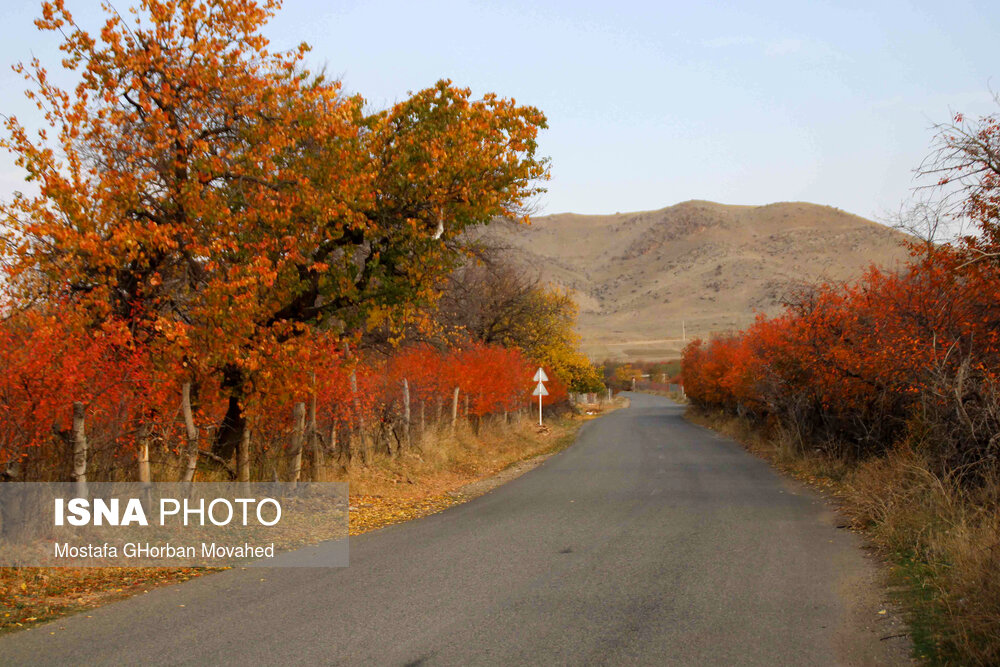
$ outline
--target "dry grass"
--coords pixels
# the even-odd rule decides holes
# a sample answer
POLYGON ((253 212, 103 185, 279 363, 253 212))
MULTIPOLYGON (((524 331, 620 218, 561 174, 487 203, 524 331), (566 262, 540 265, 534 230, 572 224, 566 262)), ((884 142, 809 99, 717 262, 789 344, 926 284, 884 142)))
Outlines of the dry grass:
POLYGON ((416 436, 414 448, 391 458, 377 453, 367 466, 352 467, 349 471, 332 474, 331 480, 349 482, 352 495, 386 495, 421 498, 445 493, 473 480, 492 474, 517 461, 549 451, 562 436, 575 431, 579 421, 563 418, 547 421, 547 428, 541 430, 531 419, 525 418, 510 424, 486 420, 480 425, 478 434, 466 423, 452 432, 449 426, 430 430, 422 437, 416 436))
POLYGON ((462 488, 471 483, 497 474, 513 464, 554 452, 572 443, 579 426, 586 417, 569 414, 548 421, 543 429, 530 419, 521 419, 509 425, 483 422, 477 433, 465 424, 453 432, 447 427, 424 434, 414 449, 393 457, 376 455, 368 465, 332 474, 330 480, 349 482, 351 491, 350 534, 357 534, 440 511, 465 500, 462 488))
MULTIPOLYGON (((572 413, 548 421, 542 430, 530 419, 517 420, 510 424, 484 421, 477 432, 464 423, 453 433, 449 427, 427 432, 414 449, 391 458, 383 455, 373 455, 367 466, 353 466, 348 470, 333 466, 324 471, 323 478, 332 481, 348 481, 351 489, 350 534, 354 535, 440 511, 468 498, 460 492, 463 486, 495 474, 516 463, 556 451, 572 443, 576 432, 585 417, 572 413)), ((53 618, 82 611, 133 595, 143 593, 162 585, 179 582, 214 571, 208 568, 0 568, 0 633, 32 626, 53 618)))
POLYGON ((903 447, 884 459, 874 459, 857 465, 844 486, 845 511, 897 565, 894 578, 902 587, 911 612, 915 641, 931 662, 946 664, 1000 665, 1000 480, 989 478, 972 487, 960 485, 955 479, 934 474, 919 454, 903 447))
POLYGON ((799 441, 783 429, 762 429, 743 419, 691 410, 690 420, 729 435, 779 468, 822 489, 832 491, 855 529, 863 532, 891 564, 891 579, 905 607, 918 658, 929 664, 1000 666, 1000 478, 988 476, 973 487, 960 485, 956 479, 935 474, 920 454, 904 444, 886 456, 853 463, 829 457, 799 441))
POLYGON ((82 611, 120 599, 147 592, 161 585, 183 581, 213 571, 205 568, 20 568, 2 567, 0 571, 0 633, 34 625, 61 616, 82 611))
POLYGON ((642 393, 646 393, 666 397, 677 403, 687 405, 689 401, 686 395, 678 391, 671 391, 656 389, 649 389, 644 388, 637 390, 642 393))

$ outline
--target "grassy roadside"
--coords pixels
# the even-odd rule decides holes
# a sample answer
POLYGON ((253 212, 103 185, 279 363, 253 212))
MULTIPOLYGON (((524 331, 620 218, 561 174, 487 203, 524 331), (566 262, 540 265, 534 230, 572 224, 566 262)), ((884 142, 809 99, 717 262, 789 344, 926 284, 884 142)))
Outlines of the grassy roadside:
MULTIPOLYGON (((508 481, 544 458, 572 444, 583 422, 596 416, 567 413, 548 421, 542 429, 529 418, 508 425, 484 424, 477 434, 467 426, 428 435, 421 447, 391 458, 375 454, 367 466, 331 472, 330 481, 347 481, 350 485, 349 529, 351 536, 432 514, 469 499, 502 482, 508 481)), ((218 570, 210 568, 0 568, 0 634, 28 627, 65 615, 80 612, 165 585, 181 582, 218 570)))
POLYGON ((668 398, 679 404, 688 404, 689 402, 687 398, 683 393, 676 391, 667 391, 651 389, 638 389, 642 393, 646 393, 660 396, 668 398))
POLYGON ((355 535, 441 511, 478 495, 467 487, 487 478, 502 476, 504 471, 522 462, 544 457, 571 445, 579 428, 590 417, 569 413, 548 421, 543 429, 528 418, 508 427, 484 426, 477 435, 467 428, 453 434, 445 432, 423 447, 394 458, 380 457, 372 461, 371 465, 350 470, 343 481, 349 481, 351 492, 350 535, 355 535))
POLYGON ((889 586, 905 612, 917 659, 928 665, 1000 665, 1000 480, 988 480, 979 488, 969 491, 951 480, 934 475, 917 450, 903 445, 886 457, 850 462, 825 455, 818 449, 800 441, 781 428, 765 428, 734 416, 688 408, 688 420, 733 437, 753 453, 769 461, 776 468, 835 496, 852 528, 864 534, 889 564, 889 586))

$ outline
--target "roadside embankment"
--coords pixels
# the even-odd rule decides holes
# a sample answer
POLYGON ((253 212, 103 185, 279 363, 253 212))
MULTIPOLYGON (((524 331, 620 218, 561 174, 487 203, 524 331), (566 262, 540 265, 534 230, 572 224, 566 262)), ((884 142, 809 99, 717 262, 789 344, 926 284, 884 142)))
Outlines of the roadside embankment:
POLYGON ((885 455, 852 461, 825 453, 831 449, 814 447, 780 427, 764 425, 718 411, 690 407, 686 415, 689 420, 732 437, 781 470, 834 496, 851 528, 863 534, 889 565, 889 587, 904 611, 918 659, 927 664, 1000 665, 1000 480, 989 478, 974 488, 935 473, 919 453, 903 445, 885 455))

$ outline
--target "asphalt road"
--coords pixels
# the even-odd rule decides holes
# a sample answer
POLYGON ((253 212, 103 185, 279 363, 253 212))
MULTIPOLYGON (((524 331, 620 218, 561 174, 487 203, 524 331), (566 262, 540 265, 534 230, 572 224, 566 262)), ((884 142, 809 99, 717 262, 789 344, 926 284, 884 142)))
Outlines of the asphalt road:
POLYGON ((631 407, 586 424, 576 444, 525 475, 480 498, 432 516, 351 539, 348 569, 298 568, 230 571, 169 587, 105 607, 0 638, 0 662, 7 664, 218 664, 497 665, 534 664, 826 665, 843 662, 844 625, 850 612, 843 587, 865 562, 853 537, 832 524, 827 507, 813 495, 781 480, 766 464, 746 454, 737 444, 681 420, 682 408, 658 397, 635 395, 631 407))

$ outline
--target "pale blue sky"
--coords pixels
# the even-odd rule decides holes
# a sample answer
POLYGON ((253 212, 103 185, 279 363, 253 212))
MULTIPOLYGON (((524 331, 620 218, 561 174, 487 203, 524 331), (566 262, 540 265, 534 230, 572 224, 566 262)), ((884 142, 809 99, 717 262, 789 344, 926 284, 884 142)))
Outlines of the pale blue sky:
MULTIPOLYGON (((870 218, 892 211, 911 195, 913 169, 928 152, 931 122, 947 121, 951 109, 973 115, 995 111, 989 88, 1000 89, 995 45, 1000 30, 1000 2, 705 2, 312 2, 290 0, 266 31, 276 47, 288 47, 303 40, 314 46, 310 63, 342 78, 348 91, 361 93, 375 106, 383 106, 446 76, 480 94, 489 90, 542 108, 551 125, 541 138, 541 152, 552 158, 552 177, 541 212, 605 213, 658 208, 694 198, 741 205, 797 200, 833 205, 870 218)), ((0 42, 0 113, 16 113, 31 125, 30 109, 22 99, 23 83, 7 67, 36 54, 55 68, 59 58, 54 35, 37 33, 32 24, 39 3, 4 0, 0 42)), ((0 155, 0 198, 20 187, 20 178, 8 156, 0 155)), ((92 26, 99 15, 96 0, 66 0, 83 24, 92 26)))

